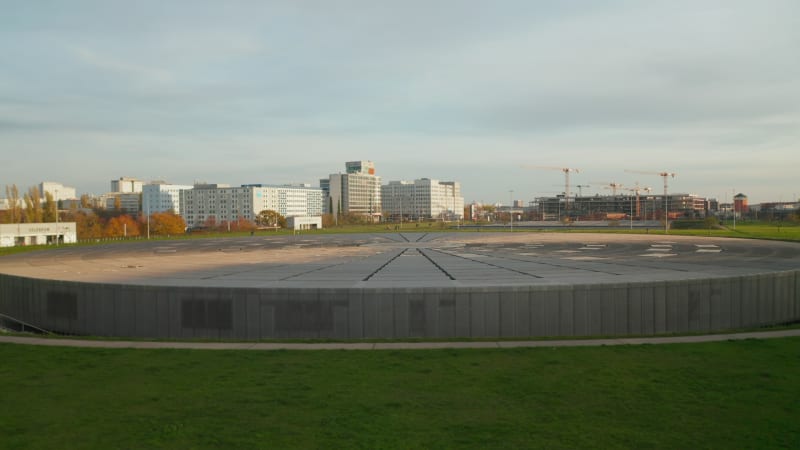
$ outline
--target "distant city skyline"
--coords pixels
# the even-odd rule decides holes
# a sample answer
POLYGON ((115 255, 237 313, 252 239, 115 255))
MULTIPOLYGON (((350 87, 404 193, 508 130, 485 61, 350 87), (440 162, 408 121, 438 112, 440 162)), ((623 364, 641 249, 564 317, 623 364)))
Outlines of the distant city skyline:
POLYGON ((730 201, 735 193, 747 194, 751 203, 797 200, 800 159, 800 3, 793 0, 739 1, 501 1, 375 2, 213 1, 137 2, 106 1, 2 2, 0 19, 0 188, 14 183, 22 189, 48 180, 75 187, 78 193, 107 193, 111 179, 127 177, 176 183, 318 183, 319 179, 344 170, 344 161, 372 160, 384 182, 422 178, 460 181, 465 202, 509 203, 509 190, 521 201, 563 192, 562 172, 526 169, 524 165, 579 168, 571 184, 591 185, 582 194, 608 194, 598 182, 647 185, 660 194, 662 178, 624 171, 675 172, 669 190, 730 201))

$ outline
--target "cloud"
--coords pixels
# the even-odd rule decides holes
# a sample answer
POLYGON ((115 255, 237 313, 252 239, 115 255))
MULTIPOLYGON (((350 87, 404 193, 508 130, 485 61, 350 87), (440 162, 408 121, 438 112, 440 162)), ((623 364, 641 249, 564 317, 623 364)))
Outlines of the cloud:
POLYGON ((175 80, 175 76, 169 71, 162 68, 148 66, 137 64, 98 53, 97 51, 86 48, 78 47, 74 47, 70 49, 78 60, 95 68, 110 72, 133 81, 141 81, 157 83, 167 83, 175 80))

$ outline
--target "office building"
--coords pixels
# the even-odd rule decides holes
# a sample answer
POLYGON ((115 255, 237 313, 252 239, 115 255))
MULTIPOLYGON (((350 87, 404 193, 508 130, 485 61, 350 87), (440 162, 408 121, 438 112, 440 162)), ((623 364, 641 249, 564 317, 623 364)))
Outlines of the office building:
POLYGON ((144 183, 140 180, 132 178, 122 177, 116 180, 111 180, 111 193, 141 193, 143 188, 144 183))
POLYGON ((256 184, 233 187, 217 184, 197 184, 191 190, 180 190, 180 213, 189 227, 199 227, 242 219, 254 221, 260 212, 266 210, 273 210, 286 217, 298 217, 320 216, 322 212, 322 190, 305 185, 293 185, 275 186, 256 184))
POLYGON ((375 174, 374 162, 368 161, 352 161, 346 163, 346 173, 330 174, 327 182, 328 194, 325 200, 327 211, 336 216, 353 214, 351 215, 367 216, 374 222, 380 221, 382 212, 381 191, 381 178, 375 174))
POLYGON ((65 186, 60 183, 46 181, 39 184, 39 190, 43 199, 45 199, 45 193, 50 193, 53 197, 55 201, 59 201, 78 198, 76 196, 76 188, 65 186))
POLYGON ((445 182, 433 179, 423 178, 412 181, 392 181, 387 185, 381 187, 382 210, 390 220, 413 220, 426 219, 461 220, 464 216, 464 199, 461 195, 460 183, 452 181, 445 182))
POLYGON ((143 186, 142 193, 142 211, 148 214, 172 211, 177 214, 180 210, 180 192, 183 190, 188 190, 193 188, 193 186, 185 185, 177 185, 160 182, 153 182, 143 186))

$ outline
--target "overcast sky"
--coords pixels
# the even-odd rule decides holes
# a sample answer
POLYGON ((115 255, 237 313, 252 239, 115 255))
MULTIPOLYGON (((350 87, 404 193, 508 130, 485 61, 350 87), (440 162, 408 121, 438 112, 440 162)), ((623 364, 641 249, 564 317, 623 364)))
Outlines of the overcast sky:
POLYGON ((522 200, 563 192, 564 174, 555 170, 523 168, 527 165, 577 168, 572 184, 591 185, 582 192, 606 194, 603 183, 641 184, 663 189, 661 177, 624 171, 676 172, 669 190, 730 200, 732 189, 749 195, 751 203, 794 199, 800 192, 800 0, 584 1, 256 1, 0 1, 0 187, 13 183, 25 188, 44 180, 58 181, 89 193, 105 193, 111 179, 125 176, 183 184, 201 181, 233 184, 307 182, 316 186, 319 178, 344 170, 345 160, 372 160, 384 181, 425 177, 460 181, 466 201, 508 202, 510 195, 522 200))

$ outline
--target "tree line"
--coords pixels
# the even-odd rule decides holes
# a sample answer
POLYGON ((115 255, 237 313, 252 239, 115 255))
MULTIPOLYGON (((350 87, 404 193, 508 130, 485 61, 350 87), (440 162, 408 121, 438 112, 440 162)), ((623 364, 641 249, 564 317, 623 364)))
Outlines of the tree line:
POLYGON ((89 208, 89 198, 85 195, 81 197, 80 209, 74 204, 66 211, 61 209, 51 193, 45 192, 44 197, 37 186, 30 187, 21 197, 17 185, 6 185, 5 190, 9 209, 0 212, 0 223, 8 224, 31 223, 76 222, 76 232, 78 240, 91 239, 145 236, 149 231, 150 235, 178 235, 184 233, 186 225, 182 217, 171 212, 153 213, 148 217, 140 213, 132 215, 123 212, 118 206, 113 211, 100 208, 89 208))

